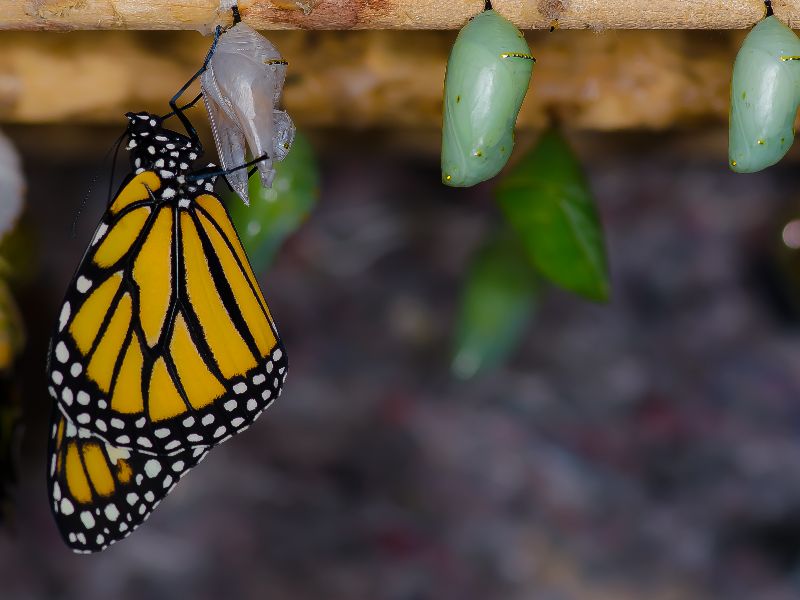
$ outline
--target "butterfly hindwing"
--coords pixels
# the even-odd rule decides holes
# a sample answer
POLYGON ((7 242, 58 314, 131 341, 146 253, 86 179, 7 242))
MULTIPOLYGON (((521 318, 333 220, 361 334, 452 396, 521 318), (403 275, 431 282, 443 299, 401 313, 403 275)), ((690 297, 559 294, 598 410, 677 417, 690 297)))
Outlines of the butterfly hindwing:
POLYGON ((94 435, 88 430, 77 426, 54 407, 51 423, 51 435, 48 468, 48 483, 53 513, 65 542, 76 552, 96 552, 127 536, 141 524, 172 489, 180 478, 203 459, 208 449, 198 448, 167 457, 158 457, 112 446, 94 435))
POLYGON ((176 454, 189 448, 211 446, 246 428, 279 395, 286 375, 286 355, 260 289, 227 212, 208 181, 189 186, 178 173, 195 155, 171 141, 174 132, 158 129, 137 142, 133 133, 134 148, 150 142, 153 156, 165 155, 153 165, 175 170, 138 168, 123 186, 107 210, 67 292, 50 350, 48 369, 50 391, 67 418, 114 446, 160 455, 176 454))

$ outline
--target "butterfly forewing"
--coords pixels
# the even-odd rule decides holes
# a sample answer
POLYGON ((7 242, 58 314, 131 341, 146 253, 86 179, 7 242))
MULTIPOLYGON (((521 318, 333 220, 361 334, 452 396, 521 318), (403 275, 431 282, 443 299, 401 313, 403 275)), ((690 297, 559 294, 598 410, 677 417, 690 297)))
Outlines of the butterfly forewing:
MULTIPOLYGON (((68 418, 113 446, 166 456, 189 448, 211 446, 246 428, 281 391, 286 372, 286 356, 264 298, 224 206, 206 184, 198 186, 175 185, 174 171, 139 170, 121 189, 104 216, 68 290, 51 345, 48 367, 50 392, 68 418)), ((174 168, 182 156, 157 165, 174 168)), ((165 148, 166 157, 179 152, 165 148)))

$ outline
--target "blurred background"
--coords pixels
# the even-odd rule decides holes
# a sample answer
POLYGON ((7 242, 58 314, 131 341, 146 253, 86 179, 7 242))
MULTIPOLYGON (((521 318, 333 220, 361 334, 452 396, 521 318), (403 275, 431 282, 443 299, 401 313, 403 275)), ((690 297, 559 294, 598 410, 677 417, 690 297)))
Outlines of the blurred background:
POLYGON ((469 378, 452 363, 462 295, 475 253, 504 222, 489 182, 464 191, 441 186, 438 158, 441 81, 454 32, 284 32, 270 36, 290 63, 285 101, 319 169, 318 196, 259 275, 292 363, 284 394, 255 426, 218 448, 179 485, 138 532, 97 556, 74 556, 61 541, 48 507, 44 468, 50 399, 43 382, 47 343, 67 283, 105 206, 109 177, 108 151, 124 126, 122 112, 143 109, 166 113, 166 100, 198 66, 209 40, 193 33, 4 33, 0 41, 0 122, 20 154, 26 179, 25 211, 5 249, 7 281, 19 307, 28 342, 16 361, 7 361, 2 385, 3 501, 0 528, 0 598, 268 598, 276 600, 478 600, 791 599, 800 596, 800 200, 799 148, 763 174, 735 175, 727 169, 727 85, 742 32, 561 32, 528 35, 537 62, 512 162, 533 147, 546 123, 559 123, 585 172, 602 221, 611 283, 610 302, 596 304, 551 287, 542 293, 507 358, 469 378))

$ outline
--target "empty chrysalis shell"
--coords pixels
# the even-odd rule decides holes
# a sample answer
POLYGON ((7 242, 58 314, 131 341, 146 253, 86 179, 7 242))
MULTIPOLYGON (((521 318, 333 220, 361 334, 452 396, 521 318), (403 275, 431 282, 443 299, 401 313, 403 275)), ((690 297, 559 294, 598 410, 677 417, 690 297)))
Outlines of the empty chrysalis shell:
POLYGON ((459 33, 448 60, 444 94, 442 157, 442 182, 449 186, 467 187, 488 179, 497 174, 507 162, 514 144, 514 127, 519 110, 528 88, 534 62, 522 33, 510 22, 492 10, 488 10, 473 18, 459 33))
MULTIPOLYGON (((266 155, 270 157, 257 164, 263 186, 270 187, 275 174, 272 162, 282 160, 288 152, 294 138, 295 128, 287 112, 277 109, 281 97, 286 71, 286 63, 277 50, 268 40, 246 24, 241 22, 222 34, 206 70, 201 77, 201 86, 221 164, 226 170, 245 163, 245 140, 254 159, 266 155)), ((246 204, 248 203, 248 174, 246 168, 226 175, 230 184, 246 204)))
POLYGON ((775 17, 771 16, 759 22, 746 37, 737 55, 732 75, 729 132, 729 164, 732 171, 744 173, 756 172, 776 163, 787 153, 794 139, 794 124, 800 99, 800 40, 793 31, 775 17))

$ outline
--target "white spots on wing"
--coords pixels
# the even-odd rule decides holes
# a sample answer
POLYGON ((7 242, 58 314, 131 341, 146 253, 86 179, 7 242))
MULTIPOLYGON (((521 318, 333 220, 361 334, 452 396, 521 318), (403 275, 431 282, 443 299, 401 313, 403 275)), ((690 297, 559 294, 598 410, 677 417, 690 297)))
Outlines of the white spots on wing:
POLYGON ((253 398, 252 398, 248 400, 246 407, 248 411, 254 411, 257 407, 257 401, 253 398))
POLYGON ((69 350, 67 350, 67 345, 63 342, 59 342, 56 345, 56 357, 58 360, 58 362, 64 363, 69 360, 69 350))
POLYGON ((245 419, 241 417, 237 417, 231 421, 231 425, 235 428, 238 428, 245 420, 245 419))
POLYGON ((71 389, 67 387, 63 387, 61 395, 62 399, 67 405, 71 405, 73 401, 73 393, 71 389))
POLYGON ((151 459, 146 462, 144 466, 144 470, 148 477, 153 478, 158 475, 161 470, 161 463, 155 459, 151 459))
POLYGON ((95 422, 95 426, 98 430, 102 432, 106 432, 107 431, 107 427, 106 422, 100 419, 96 419, 95 422))
POLYGON ((226 427, 224 426, 219 426, 214 432, 213 436, 216 438, 221 437, 226 431, 226 427))
POLYGON ((84 511, 80 513, 80 518, 85 527, 89 529, 93 528, 95 524, 95 520, 93 515, 88 511, 84 511))
POLYGON ((116 521, 120 514, 118 509, 114 503, 107 505, 104 509, 104 513, 107 519, 111 521, 116 521))
POLYGON ((128 527, 126 523, 122 522, 124 523, 120 523, 119 527, 119 531, 122 532, 123 532, 127 531, 128 527))
POLYGON ((163 485, 164 488, 168 488, 173 483, 173 479, 171 475, 168 475, 164 478, 163 485))
POLYGON ((121 459, 130 459, 130 450, 122 448, 119 448, 106 444, 106 452, 110 461, 115 464, 121 459))
POLYGON ((214 415, 209 413, 204 416, 201 421, 203 425, 207 426, 213 423, 215 419, 214 415))
POLYGON ((247 391, 247 387, 245 383, 243 382, 239 382, 233 386, 233 391, 238 394, 242 394, 246 392, 247 391))
POLYGON ((124 422, 121 420, 117 418, 112 418, 110 422, 111 426, 118 429, 123 429, 124 427, 124 422))
POLYGON ((70 370, 70 374, 71 374, 73 378, 79 376, 83 369, 81 364, 77 362, 76 362, 71 365, 70 370))
POLYGON ((167 187, 161 193, 161 197, 165 199, 169 199, 175 197, 176 193, 175 189, 167 187))
POLYGON ((80 390, 77 394, 76 398, 78 403, 82 405, 88 405, 90 401, 90 397, 88 393, 84 391, 80 390))
POLYGON ((59 317, 59 321, 58 330, 62 331, 68 321, 71 314, 71 307, 69 302, 67 300, 62 307, 59 317))
POLYGON ((138 494, 134 493, 135 492, 131 492, 126 495, 126 500, 130 506, 134 506, 137 502, 139 498, 138 494))
POLYGON ((57 371, 53 371, 51 374, 51 378, 53 382, 57 385, 60 385, 63 381, 63 376, 61 372, 57 371))
POLYGON ((148 448, 152 448, 153 445, 149 438, 144 437, 140 437, 138 438, 137 439, 137 444, 142 447, 148 448))
POLYGON ((105 409, 107 408, 107 404, 105 400, 103 399, 99 399, 97 402, 97 407, 100 409, 105 409))
POLYGON ((53 386, 48 386, 48 392, 51 397, 55 399, 57 399, 57 394, 55 388, 51 387, 53 386))
POLYGON ((90 289, 92 285, 92 281, 81 274, 76 281, 76 289, 81 293, 85 293, 90 289))
POLYGON ((183 470, 185 467, 185 463, 181 460, 179 460, 174 463, 173 462, 172 468, 175 472, 179 472, 183 470))
POLYGON ((154 166, 155 167, 160 169, 161 168, 165 166, 165 163, 163 158, 159 158, 159 159, 155 161, 154 166))
POLYGON ((203 441, 203 437, 201 435, 195 434, 191 434, 187 436, 187 440, 190 442, 199 442, 203 441))
POLYGON ((148 491, 144 494, 144 498, 146 502, 152 503, 155 499, 155 495, 152 491, 148 491))
POLYGON ((237 402, 235 399, 231 399, 226 402, 225 402, 223 406, 224 406, 225 410, 230 411, 228 412, 235 410, 237 406, 237 402))
POLYGON ((182 424, 186 427, 190 427, 194 424, 195 420, 194 416, 189 416, 182 421, 182 424))
POLYGON ((277 348, 273 354, 273 359, 276 361, 280 360, 282 357, 282 352, 280 348, 278 350, 277 348))
POLYGON ((253 384, 256 385, 261 385, 266 379, 266 377, 262 374, 256 374, 252 379, 253 384))
POLYGON ((267 373, 272 373, 274 366, 272 361, 268 361, 266 368, 267 373))
POLYGON ((91 416, 87 413, 82 413, 77 416, 76 421, 81 424, 88 424, 91 420, 91 416))
POLYGON ((155 154, 155 150, 154 146, 150 145, 152 146, 148 146, 147 151, 149 153, 154 155, 155 154))
POLYGON ((169 179, 174 177, 174 172, 173 172, 166 170, 161 170, 160 173, 161 177, 165 179, 169 179))
POLYGON ((265 400, 269 399, 271 395, 271 390, 264 390, 266 391, 262 392, 262 399, 265 400))
POLYGON ((60 506, 61 513, 65 515, 70 515, 74 513, 74 506, 69 499, 65 497, 61 499, 60 506))
POLYGON ((167 428, 159 428, 154 431, 155 436, 161 439, 162 439, 170 435, 170 430, 167 428))
POLYGON ((96 537, 96 541, 95 539, 97 545, 102 545, 105 540, 104 536, 102 534, 98 534, 96 537))
POLYGON ((129 444, 130 442, 130 437, 126 435, 121 435, 116 437, 116 442, 119 444, 129 444))
POLYGON ((68 438, 75 437, 77 434, 77 428, 71 421, 67 421, 66 434, 68 438))
POLYGON ((178 440, 173 440, 164 446, 166 450, 172 450, 180 446, 180 441, 178 440))
POLYGON ((54 500, 59 501, 61 498, 61 490, 59 485, 58 482, 54 482, 52 495, 54 500))
POLYGON ((106 223, 102 222, 98 227, 96 231, 93 239, 91 243, 92 246, 96 245, 104 236, 108 230, 108 226, 106 223))

